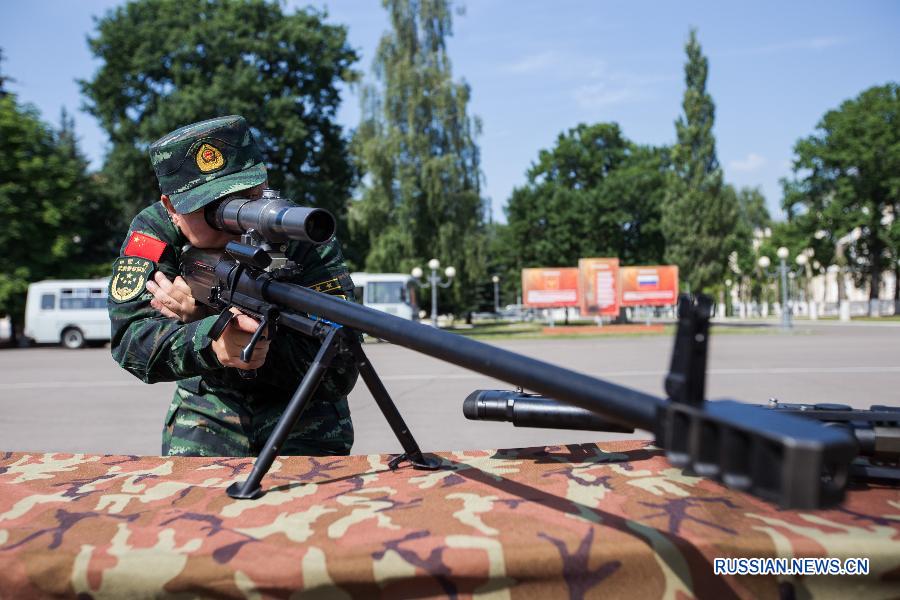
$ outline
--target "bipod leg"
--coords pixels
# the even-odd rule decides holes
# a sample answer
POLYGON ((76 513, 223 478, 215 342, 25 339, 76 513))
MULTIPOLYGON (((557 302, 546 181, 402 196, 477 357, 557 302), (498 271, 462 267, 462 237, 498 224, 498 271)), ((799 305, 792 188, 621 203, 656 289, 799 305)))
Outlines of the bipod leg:
POLYGON ((263 495, 260 483, 270 468, 288 435, 311 400, 325 372, 339 347, 336 337, 338 328, 331 328, 322 343, 321 347, 290 401, 260 453, 247 480, 243 482, 235 482, 226 489, 230 497, 238 499, 256 499, 263 495))
POLYGON ((421 450, 390 396, 364 352, 362 347, 355 333, 347 332, 346 339, 354 357, 359 372, 377 404, 404 450, 402 454, 395 457, 389 462, 389 467, 394 471, 403 461, 408 461, 414 468, 424 470, 437 470, 440 466, 440 461, 434 457, 424 455, 421 450))

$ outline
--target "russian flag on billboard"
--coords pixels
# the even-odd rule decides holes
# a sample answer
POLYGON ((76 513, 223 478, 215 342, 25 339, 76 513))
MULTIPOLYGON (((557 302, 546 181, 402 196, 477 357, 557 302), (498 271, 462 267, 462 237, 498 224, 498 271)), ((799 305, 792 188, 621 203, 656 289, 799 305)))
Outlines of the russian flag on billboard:
POLYGON ((658 274, 654 272, 645 274, 640 272, 637 277, 637 282, 640 287, 649 286, 655 287, 659 285, 659 278, 658 274))

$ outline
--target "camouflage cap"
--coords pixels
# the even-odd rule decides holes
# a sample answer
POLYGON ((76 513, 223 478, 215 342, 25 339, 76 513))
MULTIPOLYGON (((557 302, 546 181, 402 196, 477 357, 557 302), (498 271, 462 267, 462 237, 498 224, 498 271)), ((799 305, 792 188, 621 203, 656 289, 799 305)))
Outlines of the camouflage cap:
POLYGON ((195 211, 209 203, 228 194, 253 187, 265 182, 267 178, 262 156, 244 118, 235 114, 199 122, 177 129, 151 144, 149 151, 152 165, 156 174, 162 193, 170 197, 177 212, 183 214, 195 211))

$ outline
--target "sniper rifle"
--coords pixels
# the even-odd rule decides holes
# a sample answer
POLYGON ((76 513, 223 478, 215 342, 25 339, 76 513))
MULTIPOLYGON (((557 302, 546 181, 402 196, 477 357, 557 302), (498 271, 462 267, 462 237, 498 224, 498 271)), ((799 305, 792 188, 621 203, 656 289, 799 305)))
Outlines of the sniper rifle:
MULTIPOLYGON (((273 336, 282 327, 322 340, 320 349, 256 461, 246 481, 233 483, 226 492, 233 498, 254 499, 262 495, 261 482, 337 351, 350 353, 364 381, 405 451, 390 462, 392 470, 405 461, 420 469, 439 469, 439 462, 421 451, 359 342, 361 332, 593 412, 621 426, 649 430, 672 463, 787 508, 822 508, 842 501, 857 445, 849 433, 778 411, 771 411, 729 400, 707 401, 703 393, 703 371, 706 363, 690 352, 679 358, 685 366, 667 387, 668 398, 659 397, 369 308, 290 282, 298 269, 284 255, 284 237, 312 244, 325 243, 334 232, 333 220, 316 211, 287 203, 271 190, 260 200, 230 199, 206 212, 209 223, 217 228, 241 234, 241 240, 230 242, 222 253, 191 249, 182 256, 182 273, 197 300, 221 312, 219 333, 225 328, 232 306, 257 317, 261 323, 241 356, 248 361, 266 326, 273 336)), ((682 298, 682 307, 692 306, 684 335, 707 336, 710 300, 700 297, 695 300, 682 298)))

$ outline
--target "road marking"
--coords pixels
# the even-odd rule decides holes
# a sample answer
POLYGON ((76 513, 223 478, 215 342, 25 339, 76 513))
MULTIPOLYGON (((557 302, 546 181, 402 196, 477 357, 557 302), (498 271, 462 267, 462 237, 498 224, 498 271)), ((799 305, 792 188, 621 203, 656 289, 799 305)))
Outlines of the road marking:
MULTIPOLYGON (((849 366, 847 367, 777 367, 755 368, 734 368, 712 369, 708 371, 708 375, 766 375, 801 374, 900 374, 900 366, 849 366)), ((87 381, 83 382, 25 382, 0 384, 0 390, 52 389, 75 388, 106 388, 139 386, 144 384, 138 381, 87 381)), ((384 381, 417 381, 442 380, 495 379, 489 376, 473 372, 465 373, 388 375, 380 377, 384 381)), ((598 378, 665 376, 669 371, 658 370, 632 371, 607 371, 587 374, 598 378)))

